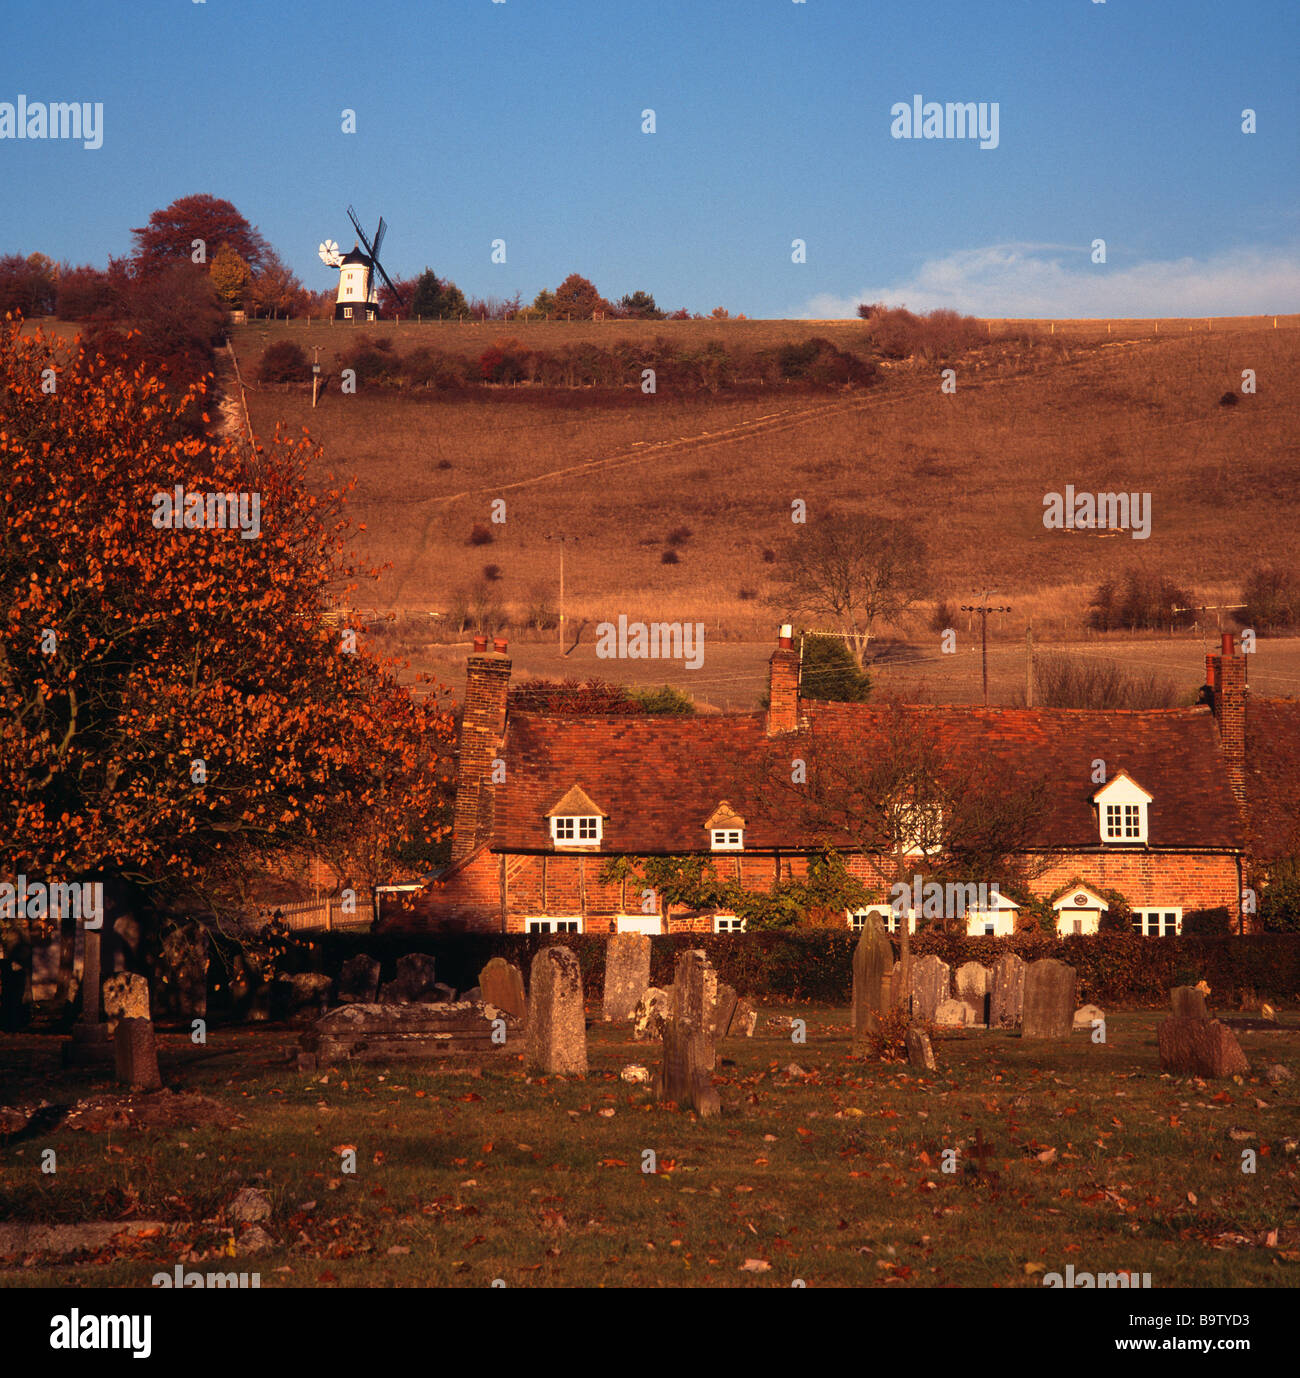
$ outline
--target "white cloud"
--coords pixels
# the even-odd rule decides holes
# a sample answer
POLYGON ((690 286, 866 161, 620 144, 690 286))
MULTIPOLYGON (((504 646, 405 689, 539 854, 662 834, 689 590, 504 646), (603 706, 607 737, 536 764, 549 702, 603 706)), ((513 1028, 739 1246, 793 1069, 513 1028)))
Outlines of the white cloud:
POLYGON ((883 302, 920 312, 947 307, 982 317, 1055 317, 1059 318, 1254 315, 1300 311, 1300 251, 1289 249, 1244 249, 1210 257, 1144 262, 1121 268, 1116 262, 1096 266, 1091 261, 1091 247, 1012 243, 960 251, 924 262, 910 279, 888 285, 867 286, 848 297, 825 293, 813 297, 798 314, 802 317, 828 319, 854 316, 860 302, 883 302))

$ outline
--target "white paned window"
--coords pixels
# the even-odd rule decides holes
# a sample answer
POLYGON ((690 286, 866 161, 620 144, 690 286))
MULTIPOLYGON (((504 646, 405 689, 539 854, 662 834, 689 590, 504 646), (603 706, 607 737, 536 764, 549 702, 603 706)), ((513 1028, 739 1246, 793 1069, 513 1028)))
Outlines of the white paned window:
POLYGON ((580 918, 529 918, 526 922, 528 933, 580 933, 582 929, 582 922, 580 918))
POLYGON ((1134 908, 1132 912, 1132 924, 1134 931, 1147 936, 1176 936, 1181 933, 1182 908, 1134 908))
POLYGON ((737 829, 713 829, 711 833, 712 837, 712 850, 716 851, 729 850, 743 850, 743 830, 737 829))
POLYGON ((729 916, 714 916, 714 933, 742 933, 746 931, 746 921, 743 917, 729 916))
POLYGON ((599 846, 601 839, 601 816, 569 815, 562 815, 551 818, 552 839, 557 846, 599 846))

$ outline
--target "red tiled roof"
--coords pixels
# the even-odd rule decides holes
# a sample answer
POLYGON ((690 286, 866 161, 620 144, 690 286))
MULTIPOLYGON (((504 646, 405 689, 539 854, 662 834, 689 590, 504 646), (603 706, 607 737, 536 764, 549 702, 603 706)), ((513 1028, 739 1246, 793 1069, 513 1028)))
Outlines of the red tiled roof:
MULTIPOLYGON (((812 847, 762 783, 766 771, 790 771, 790 762, 817 742, 824 751, 841 741, 858 753, 885 739, 893 709, 804 701, 805 726, 797 733, 768 739, 762 714, 702 717, 577 717, 512 714, 505 734, 506 783, 499 787, 493 847, 508 850, 550 850, 545 812, 577 784, 607 813, 600 852, 667 853, 707 850, 706 820, 724 798, 746 819, 746 848, 812 847)), ((1093 760, 1102 759, 1110 776, 1122 768, 1154 796, 1148 836, 1153 847, 1233 849, 1243 846, 1243 826, 1228 785, 1213 719, 1207 708, 1101 712, 1077 710, 911 707, 954 760, 987 763, 990 770, 1047 776, 1051 801, 1037 846, 1061 848, 1100 846, 1094 806, 1093 760)))
POLYGON ((1252 848, 1262 859, 1271 860, 1300 852, 1300 700, 1252 699, 1248 702, 1246 720, 1246 789, 1252 848))

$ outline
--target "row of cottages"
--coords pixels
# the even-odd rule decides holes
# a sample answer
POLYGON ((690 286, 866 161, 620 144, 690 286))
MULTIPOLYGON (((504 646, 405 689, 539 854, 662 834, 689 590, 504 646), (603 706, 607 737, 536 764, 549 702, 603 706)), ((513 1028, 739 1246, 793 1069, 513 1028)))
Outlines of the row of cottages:
MULTIPOLYGON (((731 914, 665 906, 659 896, 608 874, 611 857, 710 856, 718 874, 764 891, 779 877, 801 876, 821 847, 799 832, 763 783, 764 771, 848 741, 859 754, 884 731, 891 708, 811 701, 800 693, 800 658, 785 627, 770 661, 770 707, 763 713, 703 716, 566 716, 507 711, 511 666, 504 641, 479 640, 469 658, 450 864, 411 895, 389 896, 385 928, 609 933, 740 930, 744 922, 731 914)), ((1225 907, 1239 932, 1254 928, 1253 904, 1242 896, 1271 860, 1300 852, 1296 802, 1300 781, 1300 702, 1257 700, 1247 715, 1246 660, 1225 635, 1220 653, 1207 656, 1207 685, 1196 708, 1147 711, 909 707, 957 758, 988 760, 1011 781, 1028 767, 1047 778, 1049 794, 1034 843, 1032 893, 1052 899, 1061 933, 1096 932, 1108 889, 1122 893, 1142 934, 1176 935, 1191 910, 1225 907), (1097 761, 1107 762, 1106 784, 1095 785, 1097 761)), ((1017 906, 987 897, 965 916, 970 933, 1012 932, 1017 906)), ((850 869, 865 879, 878 876, 863 857, 848 857, 850 869)), ((892 931, 899 921, 877 881, 881 913, 892 931)), ((865 910, 844 915, 848 927, 860 927, 865 910)))

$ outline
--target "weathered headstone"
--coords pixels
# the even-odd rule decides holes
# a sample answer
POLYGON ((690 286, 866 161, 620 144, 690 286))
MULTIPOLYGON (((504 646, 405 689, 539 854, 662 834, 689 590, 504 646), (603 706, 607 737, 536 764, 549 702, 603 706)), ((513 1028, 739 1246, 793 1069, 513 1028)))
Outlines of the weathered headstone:
POLYGON ((1083 1030, 1091 1032, 1096 1021, 1104 1022, 1105 1018, 1104 1011, 1092 1004, 1087 1004, 1078 1009, 1075 1013, 1073 1021, 1073 1027, 1076 1031, 1083 1030))
POLYGON ((970 1008, 972 1016, 967 1019, 967 1024, 982 1025, 989 1023, 989 999, 991 987, 991 974, 988 968, 977 962, 968 962, 959 966, 955 974, 955 985, 956 997, 970 1008))
POLYGON ((651 939, 648 935, 631 932, 611 934, 607 943, 603 1007, 603 1020, 615 1022, 627 1022, 631 1019, 642 996, 650 986, 651 939))
POLYGON ((1170 993, 1172 1016, 1176 1018, 1208 1018, 1208 1010, 1204 993, 1195 986, 1184 985, 1172 989, 1170 993))
POLYGON ((950 988, 950 967, 935 955, 930 954, 912 962, 911 974, 912 1013, 917 1019, 933 1020, 940 1004, 949 998, 950 988))
POLYGON ((364 953, 359 953, 348 959, 342 966, 337 985, 339 1003, 376 1003, 380 979, 381 963, 364 953))
POLYGON ((118 1019, 114 1040, 115 1070, 116 1080, 136 1091, 152 1091, 160 1089, 162 1085, 158 1066, 154 1026, 148 1018, 126 1016, 118 1019))
POLYGON ((1072 1030, 1076 988, 1076 973, 1074 968, 1055 959, 1044 958, 1030 963, 1026 969, 1021 1027, 1022 1038, 1050 1039, 1067 1037, 1072 1030))
POLYGON ((151 1018, 148 981, 143 975, 123 972, 112 975, 104 980, 102 986, 103 1009, 110 1034, 114 1033, 119 1020, 123 1018, 139 1018, 147 1020, 151 1018))
POLYGON ((522 971, 518 966, 497 955, 490 959, 479 974, 479 993, 484 1003, 506 1011, 521 1022, 526 1016, 526 1001, 522 971))
POLYGON ((928 1071, 936 1071, 936 1065, 930 1038, 926 1032, 916 1027, 911 1027, 906 1031, 905 1040, 909 1063, 914 1067, 918 1067, 928 1071))
POLYGON ((712 1023, 717 1002, 718 986, 716 973, 705 952, 700 949, 693 949, 680 954, 677 960, 672 997, 671 1018, 690 1020, 696 1029, 708 1036, 708 1071, 712 1071, 714 1064, 714 1050, 712 1042, 712 1023))
POLYGON ((973 1011, 965 1002, 953 999, 941 1001, 935 1012, 933 1022, 939 1027, 964 1027, 973 1021, 971 1017, 973 1011))
POLYGON ((175 924, 163 938, 158 966, 158 978, 153 985, 154 1000, 168 1015, 183 1019, 206 1016, 207 976, 209 963, 207 930, 197 923, 175 924))
POLYGON ((424 1001, 438 1001, 441 997, 437 989, 434 958, 428 954, 410 953, 397 958, 395 979, 380 990, 380 1003, 414 1003, 424 1001))
POLYGON ((1173 1016, 1162 1021, 1157 1030, 1162 1070, 1172 1073, 1210 1078, 1222 1078, 1246 1074, 1249 1070, 1249 1064, 1233 1032, 1217 1020, 1173 1016))
POLYGON ((583 994, 578 959, 570 949, 549 945, 535 953, 530 972, 529 1015, 526 1046, 526 1065, 529 1071, 586 1076, 588 1068, 583 994))
POLYGON ((734 988, 726 984, 719 984, 717 998, 712 1020, 713 1035, 716 1040, 729 1036, 738 1004, 738 998, 734 988))
POLYGON ((664 1021, 671 1015, 672 998, 671 991, 652 986, 641 996, 633 1015, 633 1041, 651 1042, 658 1040, 661 1036, 664 1021))
POLYGON ((990 1001, 990 1028, 1013 1028, 1020 1024, 1023 1007, 1026 963, 1016 953, 1005 953, 998 960, 993 968, 990 1001))
POLYGON ((733 1036, 753 1037, 758 1021, 758 1011, 748 1000, 740 999, 737 1003, 731 1022, 729 1033, 733 1036))
POLYGON ((298 1015, 307 1012, 323 1013, 329 1003, 329 996, 334 981, 324 972, 302 972, 283 978, 284 988, 281 997, 290 1014, 298 1015))
POLYGON ((892 948, 878 915, 870 914, 865 921, 853 958, 852 1005, 852 1032, 855 1045, 861 1045, 876 1028, 881 1013, 887 1006, 883 987, 892 963, 892 948))
POLYGON ((84 945, 81 1017, 73 1027, 69 1040, 62 1045, 62 1059, 65 1065, 81 1066, 111 1064, 114 1060, 114 1047, 101 1016, 100 932, 84 929, 84 945))
POLYGON ((490 1012, 482 1003, 466 1002, 349 1003, 337 1007, 313 1023, 300 1039, 299 1071, 315 1070, 344 1059, 376 1062, 412 1059, 431 1060, 442 1066, 479 1065, 484 1057, 518 1051, 520 1031, 518 1023, 503 1011, 490 1012))
POLYGON ((714 1056, 713 1041, 707 1030, 699 1028, 691 1018, 675 1017, 665 1021, 663 1029, 663 1061, 655 1083, 656 1099, 675 1102, 680 1108, 694 1108, 702 1118, 720 1114, 720 1101, 711 1079, 714 1056))

